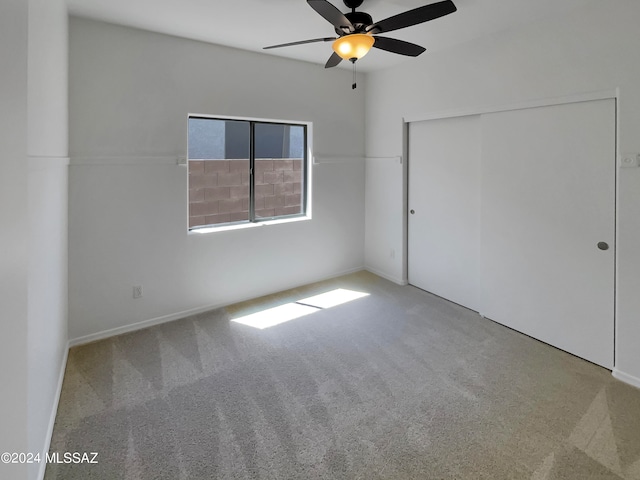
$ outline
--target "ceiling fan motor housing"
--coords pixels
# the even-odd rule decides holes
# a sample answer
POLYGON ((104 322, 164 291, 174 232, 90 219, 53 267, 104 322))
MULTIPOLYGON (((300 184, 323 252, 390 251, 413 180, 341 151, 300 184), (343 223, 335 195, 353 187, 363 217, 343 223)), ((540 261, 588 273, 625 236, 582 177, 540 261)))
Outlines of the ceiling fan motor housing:
POLYGON ((364 12, 354 12, 346 12, 344 15, 352 24, 356 31, 352 32, 348 30, 344 30, 337 28, 335 30, 338 35, 342 35, 350 33, 366 33, 366 27, 370 26, 373 22, 372 17, 368 14, 364 12))
POLYGON ((353 9, 358 8, 363 2, 363 0, 343 0, 344 3, 348 8, 353 9))

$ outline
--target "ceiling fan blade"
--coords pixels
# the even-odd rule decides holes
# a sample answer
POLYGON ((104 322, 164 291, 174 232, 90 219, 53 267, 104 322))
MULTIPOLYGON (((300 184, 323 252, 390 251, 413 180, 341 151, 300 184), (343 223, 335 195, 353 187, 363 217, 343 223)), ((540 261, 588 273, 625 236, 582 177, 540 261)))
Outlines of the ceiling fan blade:
POLYGON ((342 59, 338 54, 334 52, 325 65, 325 68, 331 68, 337 66, 342 60, 342 59))
POLYGON ((346 33, 355 31, 355 28, 349 19, 333 5, 326 0, 307 0, 307 3, 318 13, 329 22, 337 29, 343 31, 347 29, 346 33))
POLYGON ((374 36, 375 40, 373 47, 390 52, 407 56, 416 57, 423 53, 426 49, 424 47, 408 42, 391 38, 374 36))
POLYGON ((380 21, 368 27, 367 31, 373 33, 384 33, 426 22, 456 12, 457 8, 451 0, 445 0, 435 3, 416 8, 380 21))
POLYGON ((327 42, 336 40, 337 37, 325 37, 323 38, 319 38, 288 43, 269 46, 262 48, 265 49, 271 49, 283 47, 305 44, 320 42, 327 42))

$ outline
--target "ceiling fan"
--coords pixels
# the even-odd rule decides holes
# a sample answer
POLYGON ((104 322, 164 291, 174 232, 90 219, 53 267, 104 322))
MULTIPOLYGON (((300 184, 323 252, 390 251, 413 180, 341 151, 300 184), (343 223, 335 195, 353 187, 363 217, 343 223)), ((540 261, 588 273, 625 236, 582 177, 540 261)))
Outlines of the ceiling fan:
POLYGON ((326 63, 325 68, 336 67, 343 59, 351 61, 355 66, 355 62, 369 51, 371 47, 402 55, 416 57, 424 52, 425 48, 415 44, 391 38, 376 35, 430 21, 454 12, 458 9, 451 0, 446 0, 419 7, 374 23, 372 17, 364 12, 355 10, 363 3, 363 0, 343 0, 344 4, 352 11, 344 14, 333 5, 326 0, 306 0, 313 9, 334 26, 337 37, 326 37, 268 46, 263 49, 271 49, 318 42, 333 42, 334 52, 326 63))

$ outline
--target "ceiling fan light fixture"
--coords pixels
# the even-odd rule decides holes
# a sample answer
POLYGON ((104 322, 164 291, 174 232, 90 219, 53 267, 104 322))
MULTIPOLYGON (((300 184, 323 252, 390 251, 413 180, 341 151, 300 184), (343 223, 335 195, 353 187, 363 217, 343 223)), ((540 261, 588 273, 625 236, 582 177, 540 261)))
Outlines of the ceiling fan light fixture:
POLYGON ((366 55, 372 47, 375 41, 374 37, 368 34, 361 34, 357 33, 343 36, 334 41, 332 45, 333 50, 344 60, 359 59, 366 55))

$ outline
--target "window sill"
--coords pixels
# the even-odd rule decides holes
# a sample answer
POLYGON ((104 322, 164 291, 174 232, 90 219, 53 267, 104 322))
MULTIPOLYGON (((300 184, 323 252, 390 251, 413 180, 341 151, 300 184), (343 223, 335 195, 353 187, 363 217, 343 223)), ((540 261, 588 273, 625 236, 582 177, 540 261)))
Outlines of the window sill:
POLYGON ((252 223, 253 222, 239 224, 216 226, 199 228, 187 231, 189 235, 202 235, 226 231, 239 230, 267 226, 311 220, 310 216, 305 215, 303 216, 298 216, 290 218, 283 218, 252 223))

